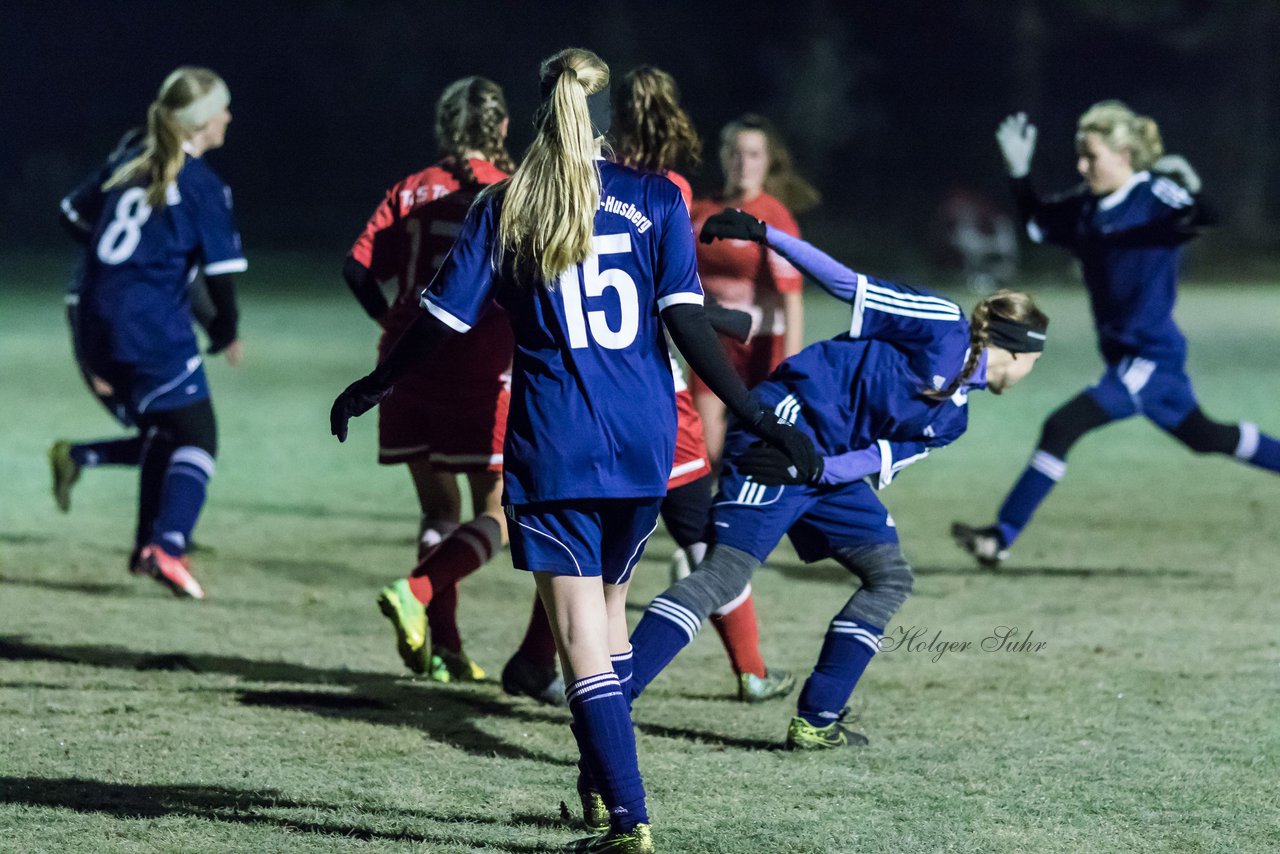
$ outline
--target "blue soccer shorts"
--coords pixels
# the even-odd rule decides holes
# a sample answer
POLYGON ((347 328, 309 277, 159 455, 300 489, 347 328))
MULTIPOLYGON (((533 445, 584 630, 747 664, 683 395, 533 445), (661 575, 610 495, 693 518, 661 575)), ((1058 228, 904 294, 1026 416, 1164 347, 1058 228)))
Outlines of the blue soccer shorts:
POLYGON ((788 536, 802 561, 813 562, 829 557, 840 547, 874 544, 897 544, 898 538, 895 523, 868 483, 861 480, 850 483, 826 486, 765 486, 738 472, 733 455, 739 453, 755 439, 732 431, 726 442, 725 460, 712 512, 715 543, 732 547, 752 555, 763 563, 784 536, 788 536))
POLYGON ((515 505, 506 507, 513 565, 518 569, 571 576, 602 577, 605 583, 622 584, 629 580, 649 537, 656 528, 662 497, 634 499, 584 499, 515 505))
POLYGON ((1165 430, 1172 430, 1179 426, 1198 405, 1189 378, 1181 366, 1167 365, 1139 357, 1127 358, 1109 366, 1097 383, 1085 391, 1115 420, 1120 420, 1140 413, 1165 430))
POLYGON ((160 366, 135 365, 119 363, 107 363, 100 365, 81 363, 81 371, 90 389, 114 417, 124 426, 134 426, 142 413, 178 410, 209 398, 210 389, 200 356, 192 357, 160 366), (103 395, 93 385, 91 378, 97 376, 113 387, 110 395, 103 395))

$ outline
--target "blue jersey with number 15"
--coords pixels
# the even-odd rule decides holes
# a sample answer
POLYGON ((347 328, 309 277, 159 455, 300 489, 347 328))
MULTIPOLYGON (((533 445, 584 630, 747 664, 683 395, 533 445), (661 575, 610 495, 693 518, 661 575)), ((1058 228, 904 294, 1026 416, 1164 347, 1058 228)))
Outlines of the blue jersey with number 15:
POLYGON ((182 363, 197 353, 187 288, 199 268, 208 276, 242 272, 247 268, 232 215, 230 190, 202 159, 188 155, 175 181, 168 186, 164 206, 152 208, 141 181, 103 191, 101 187, 118 165, 142 153, 139 147, 120 153, 61 202, 66 219, 83 229, 90 240, 78 284, 80 352, 92 362, 107 361, 160 368, 182 363))
POLYGON ((488 300, 494 298, 509 314, 515 337, 512 393, 504 455, 505 503, 518 504, 573 499, 654 497, 664 495, 674 453, 676 426, 674 387, 659 311, 676 303, 703 303, 689 215, 678 188, 666 178, 598 160, 602 193, 595 219, 591 255, 550 282, 520 280, 496 249, 502 192, 482 194, 471 209, 452 250, 422 298, 422 306, 453 329, 465 332, 477 321, 488 300))

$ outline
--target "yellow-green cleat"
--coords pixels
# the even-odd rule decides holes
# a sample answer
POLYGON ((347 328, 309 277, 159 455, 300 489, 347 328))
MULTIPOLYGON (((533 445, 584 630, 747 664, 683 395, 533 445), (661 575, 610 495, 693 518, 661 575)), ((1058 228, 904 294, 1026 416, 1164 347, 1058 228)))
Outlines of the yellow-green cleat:
POLYGON ((413 673, 426 673, 430 650, 426 647, 427 627, 425 608, 413 594, 406 579, 400 579, 382 590, 377 600, 380 610, 392 623, 396 636, 398 652, 404 663, 413 673))
POLYGON ((652 854, 655 850, 651 827, 648 823, 641 823, 627 831, 611 831, 601 836, 590 837, 578 840, 567 845, 564 850, 581 854, 634 854, 652 854))
POLYGON ((738 701, 748 703, 757 703, 786 696, 792 692, 796 683, 794 676, 788 671, 770 668, 763 677, 750 673, 738 674, 738 701))
POLYGON ((864 746, 869 743, 866 737, 845 727, 842 723, 846 712, 842 712, 837 720, 824 726, 819 727, 798 716, 792 718, 788 727, 785 745, 786 750, 822 750, 864 746))
POLYGON ((583 812, 582 825, 587 831, 599 834, 608 831, 610 827, 610 815, 601 794, 597 791, 588 789, 579 789, 579 796, 583 812))
POLYGON ((81 475, 81 467, 71 456, 71 444, 66 441, 57 441, 49 448, 48 455, 51 469, 52 491, 58 509, 65 514, 70 511, 71 490, 81 475))
POLYGON ((486 676, 484 669, 462 652, 455 652, 442 648, 436 648, 431 655, 427 677, 432 681, 444 683, 459 682, 482 682, 486 676))

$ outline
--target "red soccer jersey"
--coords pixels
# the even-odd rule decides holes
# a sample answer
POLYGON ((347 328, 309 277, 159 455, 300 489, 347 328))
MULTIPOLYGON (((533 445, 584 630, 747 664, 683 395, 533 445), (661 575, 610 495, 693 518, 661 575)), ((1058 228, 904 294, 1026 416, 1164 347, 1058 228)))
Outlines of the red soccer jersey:
MULTIPOLYGON (((750 241, 740 240, 718 240, 708 244, 698 242, 697 247, 698 271, 705 291, 725 307, 748 311, 758 318, 757 334, 780 335, 785 331, 779 294, 801 291, 802 275, 773 250, 750 241)), ((720 198, 695 200, 691 211, 695 233, 699 233, 707 218, 729 206, 735 207, 793 236, 799 236, 799 229, 792 215, 777 199, 765 192, 750 201, 733 203, 720 198)))
MULTIPOLYGON (((476 193, 474 187, 464 189, 456 174, 443 162, 409 176, 390 188, 350 251, 351 256, 371 270, 378 282, 397 278, 398 291, 385 319, 380 351, 384 354, 421 310, 418 303, 419 293, 431 280, 450 249, 476 193)), ((493 303, 469 334, 446 341, 423 367, 432 380, 421 392, 484 397, 497 393, 509 371, 514 344, 510 327, 503 311, 493 303), (431 365, 449 365, 449 371, 431 370, 431 365)), ((479 183, 486 186, 508 176, 487 160, 469 159, 469 163, 479 183)))
POLYGON ((692 210, 693 204, 693 197, 691 185, 683 176, 672 170, 665 171, 665 176, 678 187, 688 209, 692 210))

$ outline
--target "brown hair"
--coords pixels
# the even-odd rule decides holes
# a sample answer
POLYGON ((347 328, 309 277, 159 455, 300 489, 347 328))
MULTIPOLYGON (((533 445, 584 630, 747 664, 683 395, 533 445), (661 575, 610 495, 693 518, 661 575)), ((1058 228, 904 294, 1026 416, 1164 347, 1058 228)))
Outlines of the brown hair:
POLYGON ((590 255, 595 215, 600 203, 600 178, 595 159, 600 149, 589 115, 587 96, 602 91, 609 83, 609 67, 592 51, 570 47, 542 61, 540 79, 548 97, 537 113, 537 132, 522 162, 500 189, 505 195, 498 226, 499 247, 509 255, 518 275, 530 273, 552 288, 558 275, 590 255))
POLYGON ((641 170, 661 173, 684 164, 696 167, 700 164, 702 144, 688 115, 681 105, 678 85, 670 74, 652 66, 640 66, 624 75, 615 88, 612 104, 613 112, 614 149, 619 162, 641 170))
POLYGON ((1130 163, 1135 172, 1150 168, 1164 152, 1164 146, 1157 123, 1151 117, 1138 115, 1123 102, 1116 100, 1106 100, 1094 104, 1079 119, 1076 137, 1077 147, 1081 146, 1086 133, 1097 133, 1107 147, 1116 152, 1126 147, 1130 152, 1130 163))
POLYGON ((758 131, 764 134, 769 158, 769 165, 764 184, 764 190, 779 200, 792 214, 799 214, 818 206, 822 199, 820 192, 795 172, 791 155, 776 125, 761 115, 748 113, 725 125, 720 136, 722 150, 732 144, 738 134, 744 131, 758 131))
POLYGON ((483 157, 508 174, 514 170, 514 164, 506 148, 504 126, 508 113, 503 91, 497 83, 478 75, 456 80, 443 91, 436 105, 435 134, 440 156, 449 160, 449 167, 464 184, 479 184, 466 155, 467 151, 478 151, 483 157))
POLYGON ((970 345, 968 355, 962 369, 947 387, 942 389, 927 389, 922 392, 924 397, 937 401, 948 400, 976 369, 984 349, 990 346, 989 322, 993 317, 1042 329, 1047 328, 1049 319, 1028 294, 1001 288, 975 304, 970 320, 970 345))
POLYGON ((215 72, 206 68, 183 66, 170 73, 161 86, 156 98, 149 106, 144 148, 141 154, 118 167, 102 186, 105 191, 146 176, 148 180, 146 198, 152 208, 165 205, 166 189, 176 178, 184 164, 186 155, 182 148, 182 143, 203 125, 191 125, 183 111, 218 88, 228 103, 229 99, 225 83, 215 72))

